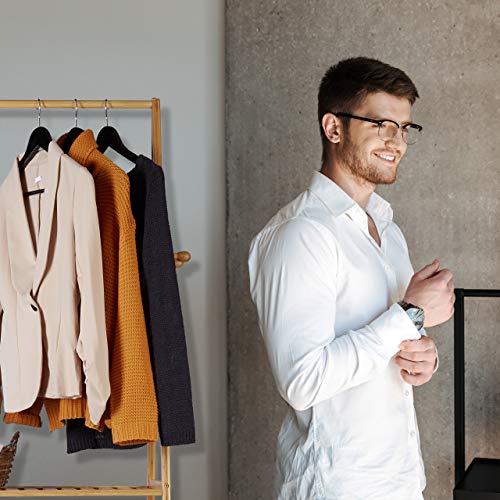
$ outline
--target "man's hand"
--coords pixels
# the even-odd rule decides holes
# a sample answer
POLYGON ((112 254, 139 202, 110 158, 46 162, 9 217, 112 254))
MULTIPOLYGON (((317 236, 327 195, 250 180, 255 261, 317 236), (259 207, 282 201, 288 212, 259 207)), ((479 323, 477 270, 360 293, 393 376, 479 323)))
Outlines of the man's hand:
POLYGON ((455 300, 454 289, 454 282, 452 273, 446 269, 439 270, 440 263, 437 259, 434 262, 426 266, 421 270, 414 274, 409 284, 403 299, 404 301, 415 305, 423 309, 425 317, 424 327, 428 328, 434 326, 441 324, 450 319, 454 312, 454 304, 455 300))
POLYGON ((414 386, 419 386, 428 382, 432 377, 436 365, 437 357, 434 341, 430 338, 423 335, 420 339, 403 341, 400 345, 400 350, 395 359, 396 364, 401 368, 401 376, 406 382, 414 386))

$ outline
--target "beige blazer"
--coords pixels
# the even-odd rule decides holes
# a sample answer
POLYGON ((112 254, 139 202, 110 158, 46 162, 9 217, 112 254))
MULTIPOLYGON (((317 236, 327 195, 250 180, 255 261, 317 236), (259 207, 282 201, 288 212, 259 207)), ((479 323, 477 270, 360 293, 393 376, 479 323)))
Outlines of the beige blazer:
POLYGON ((64 154, 55 141, 49 144, 48 152, 40 150, 21 174, 17 158, 10 172, 0 187, 0 368, 5 412, 16 412, 29 408, 38 396, 50 398, 78 398, 82 396, 82 367, 85 380, 90 417, 94 424, 98 424, 110 394, 108 351, 106 336, 101 245, 93 179, 89 171, 64 154), (22 192, 44 188, 44 193, 25 197, 22 192))

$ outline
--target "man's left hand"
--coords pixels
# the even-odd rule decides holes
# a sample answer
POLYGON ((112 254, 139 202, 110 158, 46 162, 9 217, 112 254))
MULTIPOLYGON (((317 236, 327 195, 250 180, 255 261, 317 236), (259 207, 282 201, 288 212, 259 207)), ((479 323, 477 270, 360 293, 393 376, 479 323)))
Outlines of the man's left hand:
POLYGON ((433 339, 423 335, 420 339, 403 341, 399 346, 400 350, 395 358, 395 362, 401 369, 401 376, 406 382, 414 386, 419 386, 429 382, 433 375, 437 360, 437 355, 433 339))

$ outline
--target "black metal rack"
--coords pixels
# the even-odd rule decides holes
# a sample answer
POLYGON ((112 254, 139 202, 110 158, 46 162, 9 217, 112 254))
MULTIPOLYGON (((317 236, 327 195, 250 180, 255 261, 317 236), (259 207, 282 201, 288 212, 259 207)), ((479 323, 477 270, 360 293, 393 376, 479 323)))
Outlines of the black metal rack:
POLYGON ((453 492, 453 500, 500 500, 500 459, 474 458, 466 471, 465 468, 465 365, 464 332, 465 328, 464 321, 464 297, 495 297, 500 298, 500 290, 470 289, 456 288, 455 293, 456 299, 455 304, 454 325, 455 411, 455 477, 456 485, 453 492))

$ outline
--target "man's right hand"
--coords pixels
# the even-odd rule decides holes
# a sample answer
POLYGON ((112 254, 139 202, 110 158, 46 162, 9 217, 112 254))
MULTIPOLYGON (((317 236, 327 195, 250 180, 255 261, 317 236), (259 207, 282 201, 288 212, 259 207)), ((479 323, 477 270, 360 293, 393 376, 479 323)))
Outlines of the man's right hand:
POLYGON ((413 275, 403 299, 406 302, 413 304, 423 309, 425 317, 424 327, 432 327, 443 323, 450 319, 454 312, 454 304, 455 300, 453 275, 449 270, 445 269, 439 270, 439 262, 437 259, 413 275))

